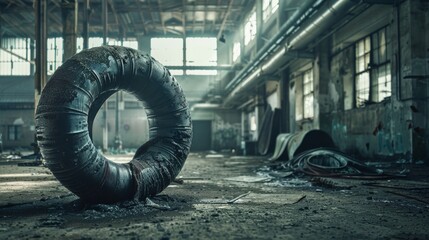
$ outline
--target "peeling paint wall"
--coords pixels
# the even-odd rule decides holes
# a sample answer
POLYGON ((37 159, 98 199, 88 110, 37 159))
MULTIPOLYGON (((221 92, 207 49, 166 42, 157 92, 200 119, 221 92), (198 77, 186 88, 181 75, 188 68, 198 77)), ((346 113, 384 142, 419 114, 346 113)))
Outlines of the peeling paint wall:
POLYGON ((321 128, 330 132, 336 144, 343 150, 368 158, 374 158, 378 156, 397 156, 411 160, 421 154, 420 158, 425 158, 424 154, 415 151, 428 152, 427 143, 421 140, 428 137, 422 128, 421 136, 417 136, 414 125, 418 123, 422 126, 427 126, 427 111, 416 113, 411 110, 411 105, 427 106, 427 100, 413 101, 415 97, 427 97, 427 85, 418 86, 403 77, 410 75, 422 75, 425 68, 425 58, 428 50, 427 43, 424 39, 428 29, 427 18, 427 4, 420 1, 407 1, 400 5, 399 32, 395 7, 375 6, 366 11, 377 17, 369 18, 364 14, 332 36, 332 53, 330 61, 330 77, 326 84, 329 89, 329 95, 332 108, 332 112, 327 111, 321 113, 320 122, 321 128), (386 36, 392 39, 391 73, 392 79, 392 96, 384 101, 359 108, 354 107, 354 47, 353 43, 358 39, 370 34, 374 29, 353 30, 354 23, 364 26, 374 26, 378 27, 388 25, 392 28, 391 36, 386 36), (398 74, 399 63, 401 74, 398 74), (420 55, 415 53, 423 53, 424 57, 420 55))

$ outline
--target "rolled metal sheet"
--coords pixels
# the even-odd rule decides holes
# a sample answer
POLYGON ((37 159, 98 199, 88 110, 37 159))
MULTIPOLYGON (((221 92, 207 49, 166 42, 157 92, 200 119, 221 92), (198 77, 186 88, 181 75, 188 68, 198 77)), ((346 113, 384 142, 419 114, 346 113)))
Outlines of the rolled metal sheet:
POLYGON ((335 148, 335 144, 329 134, 321 130, 313 129, 314 130, 303 131, 295 133, 283 133, 278 135, 276 139, 276 145, 275 150, 273 156, 268 159, 272 161, 277 160, 283 160, 287 161, 294 158, 297 155, 307 150, 319 148, 323 147, 328 148, 335 148))

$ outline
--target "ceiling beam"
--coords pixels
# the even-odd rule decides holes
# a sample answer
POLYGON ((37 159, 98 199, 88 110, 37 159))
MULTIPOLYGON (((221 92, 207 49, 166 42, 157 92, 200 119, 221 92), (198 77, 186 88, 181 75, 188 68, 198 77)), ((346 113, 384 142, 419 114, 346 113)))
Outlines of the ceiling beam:
POLYGON ((232 3, 233 5, 234 0, 230 0, 227 11, 224 16, 223 20, 218 33, 217 35, 217 39, 219 39, 220 38, 222 34, 228 17, 231 11, 232 3))
POLYGON ((158 4, 159 16, 161 23, 164 33, 165 35, 167 31, 166 30, 166 29, 162 15, 162 13, 161 0, 158 0, 158 4))
POLYGON ((145 20, 143 13, 142 6, 141 7, 141 2, 137 0, 136 0, 137 2, 137 6, 140 18, 142 22, 143 27, 143 31, 144 35, 147 35, 147 30, 145 20))

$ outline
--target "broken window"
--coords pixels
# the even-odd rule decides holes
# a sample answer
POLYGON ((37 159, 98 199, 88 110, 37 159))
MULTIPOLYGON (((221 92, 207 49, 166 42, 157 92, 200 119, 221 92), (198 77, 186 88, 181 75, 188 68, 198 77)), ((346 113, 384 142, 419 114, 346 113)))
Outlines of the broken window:
POLYGON ((263 6, 262 4, 263 12, 263 20, 266 21, 272 14, 276 12, 279 6, 279 0, 263 0, 263 6))
POLYGON ((356 107, 362 107, 369 103, 376 102, 380 102, 391 95, 391 84, 390 51, 389 28, 385 27, 358 41, 355 45, 356 60, 355 73, 355 87, 356 107))
POLYGON ((257 32, 256 23, 256 11, 253 11, 253 12, 250 16, 246 22, 244 29, 244 41, 245 45, 248 45, 250 41, 252 41, 255 37, 257 32))

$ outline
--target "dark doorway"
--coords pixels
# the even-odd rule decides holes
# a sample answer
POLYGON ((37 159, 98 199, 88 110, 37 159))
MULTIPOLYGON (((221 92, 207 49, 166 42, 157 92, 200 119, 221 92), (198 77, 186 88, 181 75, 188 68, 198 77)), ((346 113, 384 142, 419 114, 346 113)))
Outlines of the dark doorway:
POLYGON ((211 149, 211 140, 212 136, 211 121, 209 120, 195 120, 191 123, 193 123, 193 137, 192 142, 191 151, 195 152, 198 151, 206 151, 211 149))

